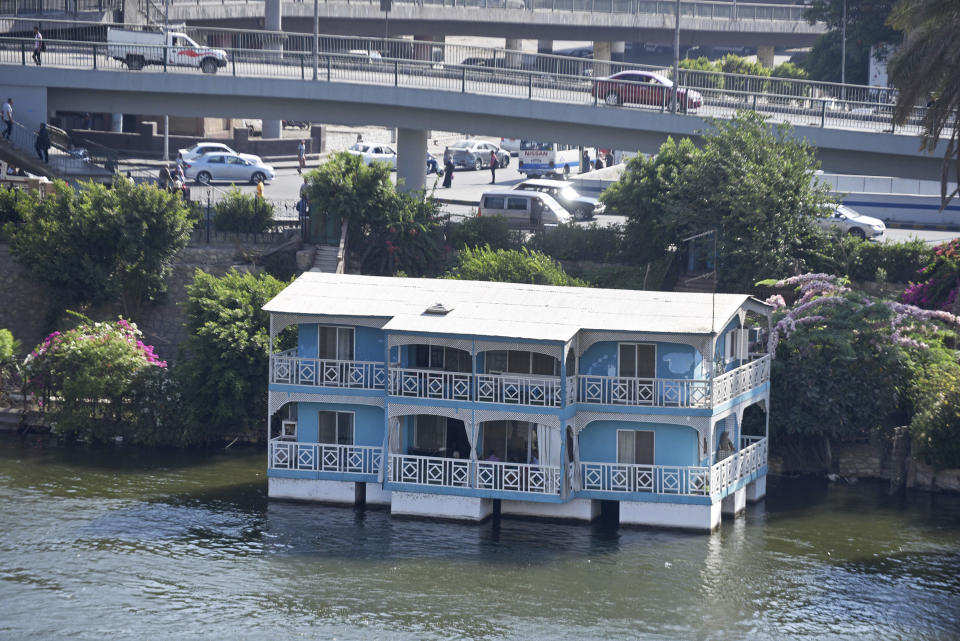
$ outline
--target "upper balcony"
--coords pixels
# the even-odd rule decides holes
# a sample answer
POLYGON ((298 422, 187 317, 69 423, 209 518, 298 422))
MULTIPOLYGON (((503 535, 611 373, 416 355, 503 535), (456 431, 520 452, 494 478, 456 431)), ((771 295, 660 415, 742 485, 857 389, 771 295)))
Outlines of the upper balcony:
POLYGON ((316 387, 381 390, 394 397, 555 408, 563 407, 562 389, 566 388, 567 404, 579 403, 590 405, 711 409, 759 387, 769 381, 771 356, 767 355, 744 364, 713 379, 680 379, 601 376, 596 375, 562 376, 453 372, 434 369, 387 367, 382 363, 297 357, 295 349, 270 356, 270 383, 316 387))

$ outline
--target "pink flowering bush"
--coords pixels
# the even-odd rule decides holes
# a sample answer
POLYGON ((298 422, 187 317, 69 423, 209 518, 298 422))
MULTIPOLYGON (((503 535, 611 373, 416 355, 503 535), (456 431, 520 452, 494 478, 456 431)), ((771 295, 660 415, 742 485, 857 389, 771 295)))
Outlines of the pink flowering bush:
POLYGON ((143 342, 141 333, 134 324, 121 319, 114 322, 93 322, 86 320, 72 330, 53 332, 26 357, 23 366, 27 388, 41 407, 48 413, 57 432, 69 438, 81 438, 94 441, 110 439, 128 432, 130 407, 129 397, 138 379, 146 370, 166 368, 167 364, 156 355, 153 347, 143 342))
POLYGON ((901 302, 928 309, 948 311, 954 311, 960 289, 960 239, 954 239, 936 248, 933 262, 919 271, 920 280, 908 286, 901 298, 901 302))
POLYGON ((849 439, 908 422, 918 408, 926 404, 923 381, 932 367, 957 365, 954 352, 942 346, 946 337, 953 341, 960 326, 959 317, 944 311, 924 309, 904 303, 877 299, 852 289, 846 280, 827 274, 806 274, 774 282, 761 283, 779 289, 793 289, 798 297, 792 305, 786 307, 776 293, 767 301, 775 305, 773 330, 769 338, 768 351, 776 357, 772 364, 771 403, 778 409, 770 415, 771 432, 778 433, 783 441, 778 447, 789 447, 791 441, 808 448, 812 439, 849 439))

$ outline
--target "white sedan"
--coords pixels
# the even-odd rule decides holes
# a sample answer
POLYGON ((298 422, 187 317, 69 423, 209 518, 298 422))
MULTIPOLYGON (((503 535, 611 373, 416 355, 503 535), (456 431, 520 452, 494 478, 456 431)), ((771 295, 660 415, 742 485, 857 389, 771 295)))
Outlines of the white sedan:
POLYGON ((275 177, 274 168, 261 162, 252 162, 236 154, 218 153, 211 153, 200 157, 191 163, 185 163, 185 176, 203 185, 216 181, 257 183, 261 181, 265 182, 271 180, 275 177))
POLYGON ((252 162, 257 163, 263 162, 260 157, 255 155, 239 153, 235 151, 224 143, 210 142, 200 142, 188 148, 178 150, 177 159, 181 162, 191 162, 206 154, 213 153, 222 153, 233 154, 252 162))
POLYGON ((886 231, 884 222, 878 219, 864 215, 849 207, 841 204, 825 217, 816 219, 818 224, 823 230, 833 230, 863 239, 878 240, 882 239, 886 231))
POLYGON ((387 163, 392 169, 396 169, 396 151, 388 146, 378 144, 356 143, 347 150, 347 152, 361 157, 363 164, 368 165, 375 161, 387 163))

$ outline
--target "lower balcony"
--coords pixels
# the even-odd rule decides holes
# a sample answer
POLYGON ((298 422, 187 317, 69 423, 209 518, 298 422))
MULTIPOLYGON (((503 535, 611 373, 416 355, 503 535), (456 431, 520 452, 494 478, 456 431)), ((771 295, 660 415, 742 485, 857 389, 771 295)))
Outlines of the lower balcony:
POLYGON ((439 490, 474 490, 473 495, 496 497, 503 493, 512 493, 557 498, 560 494, 560 467, 535 464, 489 461, 478 461, 406 454, 390 454, 389 459, 389 470, 388 479, 392 483, 410 486, 423 486, 412 490, 427 492, 439 490))
POLYGON ((746 436, 741 438, 741 449, 711 466, 673 466, 586 462, 581 462, 582 491, 606 495, 598 498, 618 499, 628 494, 651 494, 677 496, 710 497, 712 501, 723 499, 733 491, 765 474, 767 462, 767 438, 746 436))
POLYGON ((269 469, 327 473, 345 477, 353 477, 357 480, 369 480, 379 474, 382 464, 382 447, 300 442, 276 439, 269 442, 268 461, 269 469))

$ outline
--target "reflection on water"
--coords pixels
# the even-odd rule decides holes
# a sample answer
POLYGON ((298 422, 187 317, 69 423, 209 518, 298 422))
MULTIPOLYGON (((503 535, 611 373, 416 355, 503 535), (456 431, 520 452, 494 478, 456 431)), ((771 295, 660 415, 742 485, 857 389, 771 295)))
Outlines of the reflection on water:
POLYGON ((583 525, 506 519, 477 525, 391 518, 388 511, 269 501, 265 496, 264 455, 259 449, 205 454, 59 448, 39 441, 0 437, 0 500, 4 506, 0 556, 0 638, 246 639, 327 638, 350 639, 911 639, 960 639, 960 577, 960 498, 919 494, 889 496, 882 484, 839 487, 802 480, 771 480, 769 498, 713 536, 617 527, 602 523, 583 525))

